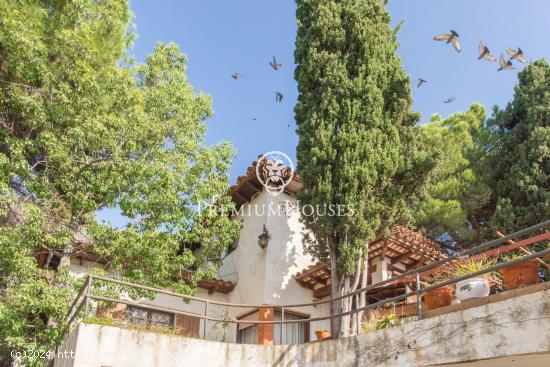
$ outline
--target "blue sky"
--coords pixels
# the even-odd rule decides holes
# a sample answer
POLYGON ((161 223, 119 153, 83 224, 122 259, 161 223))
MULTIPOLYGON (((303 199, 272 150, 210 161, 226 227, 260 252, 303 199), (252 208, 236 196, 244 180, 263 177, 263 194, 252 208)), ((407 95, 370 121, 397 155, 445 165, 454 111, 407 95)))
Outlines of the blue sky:
MULTIPOLYGON (((151 53, 157 42, 176 42, 188 57, 187 75, 195 88, 212 96, 215 116, 208 120, 207 145, 226 139, 233 144, 237 155, 231 170, 232 183, 236 180, 259 154, 273 150, 283 151, 294 159, 297 141, 293 109, 297 95, 296 83, 293 78, 294 66, 293 52, 296 28, 294 0, 229 0, 130 0, 138 35, 132 53, 140 62, 151 53), (267 64, 274 54, 283 66, 277 73, 267 64), (275 90, 284 93, 283 103, 275 103, 275 90), (236 82, 229 75, 238 71, 246 76, 236 82)), ((414 88, 414 109, 422 114, 422 122, 428 121, 434 112, 446 116, 453 112, 465 110, 475 100, 491 109, 493 105, 504 106, 512 97, 517 71, 497 72, 498 62, 477 61, 479 40, 483 40, 497 58, 508 47, 521 47, 528 61, 550 56, 550 0, 525 0, 521 1, 501 0, 389 0, 388 8, 394 25, 403 19, 404 23, 399 34, 400 48, 397 53, 402 57, 404 67, 414 82, 420 77, 430 82, 419 89, 414 88), (459 55, 449 45, 431 40, 435 34, 445 33, 452 28, 459 33, 463 50, 459 55), (456 95, 455 103, 443 104, 443 100, 456 95)), ((115 221, 110 214, 101 216, 115 221)), ((524 67, 516 63, 516 67, 520 70, 524 67)))

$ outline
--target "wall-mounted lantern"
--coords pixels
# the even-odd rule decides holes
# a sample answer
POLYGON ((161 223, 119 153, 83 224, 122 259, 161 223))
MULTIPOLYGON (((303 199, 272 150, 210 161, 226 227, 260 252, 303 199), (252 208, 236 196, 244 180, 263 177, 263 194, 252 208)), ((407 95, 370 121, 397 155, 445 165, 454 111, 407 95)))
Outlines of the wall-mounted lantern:
POLYGON ((260 247, 260 248, 264 249, 266 248, 268 244, 270 239, 271 239, 271 235, 264 224, 263 227, 263 233, 258 236, 258 244, 260 247))

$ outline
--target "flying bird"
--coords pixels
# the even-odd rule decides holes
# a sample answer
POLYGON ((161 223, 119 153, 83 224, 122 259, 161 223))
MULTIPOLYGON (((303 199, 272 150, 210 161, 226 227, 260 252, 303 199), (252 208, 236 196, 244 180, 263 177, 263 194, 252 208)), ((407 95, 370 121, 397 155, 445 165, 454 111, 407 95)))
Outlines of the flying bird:
POLYGON ((282 102, 284 95, 281 93, 277 91, 275 94, 276 94, 276 102, 282 102))
POLYGON ((231 77, 236 80, 240 79, 241 78, 245 76, 241 74, 242 73, 236 72, 232 74, 231 73, 231 77))
POLYGON ((512 61, 510 60, 506 61, 503 54, 502 53, 499 59, 500 69, 499 67, 498 71, 505 70, 510 70, 515 69, 513 66, 512 61))
POLYGON ((269 62, 270 66, 275 70, 278 71, 282 66, 283 65, 279 63, 278 64, 276 59, 274 55, 273 58, 273 60, 269 62))
POLYGON ((527 61, 524 57, 523 52, 519 46, 517 50, 512 49, 507 47, 506 50, 507 54, 511 56, 511 60, 515 59, 520 62, 523 63, 527 63, 527 61))
POLYGON ((443 102, 443 103, 448 104, 448 103, 452 103, 454 101, 456 97, 454 96, 448 98, 444 101, 443 102))
POLYGON ((489 48, 483 44, 483 41, 480 41, 479 48, 479 55, 478 60, 484 59, 490 61, 495 61, 498 59, 492 55, 491 54, 489 48))
POLYGON ((459 36, 457 32, 451 29, 449 34, 443 34, 434 36, 433 40, 438 41, 446 41, 446 43, 451 43, 454 48, 457 52, 461 52, 462 49, 460 44, 458 40, 459 36))
POLYGON ((417 88, 420 88, 423 84, 428 82, 428 81, 421 78, 419 78, 418 81, 417 88))

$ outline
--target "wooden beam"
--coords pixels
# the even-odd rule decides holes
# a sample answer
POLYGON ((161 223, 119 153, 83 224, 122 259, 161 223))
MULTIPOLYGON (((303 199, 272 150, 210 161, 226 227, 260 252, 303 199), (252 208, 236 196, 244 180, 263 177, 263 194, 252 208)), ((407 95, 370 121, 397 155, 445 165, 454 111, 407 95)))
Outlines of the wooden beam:
POLYGON ((368 251, 371 252, 378 250, 380 247, 384 246, 384 244, 383 240, 379 240, 374 243, 370 244, 369 247, 368 251))
POLYGON ((391 263, 392 265, 398 263, 402 260, 408 257, 412 254, 412 251, 408 251, 404 253, 395 257, 391 259, 391 263))
POLYGON ((396 267, 391 264, 388 264, 387 266, 387 270, 393 272, 395 272, 399 274, 403 274, 405 271, 405 270, 400 269, 396 267))
POLYGON ((237 198, 243 202, 241 205, 247 202, 249 202, 249 199, 248 199, 236 190, 236 191, 233 192, 233 195, 237 197, 237 198))
POLYGON ((245 185, 246 187, 250 187, 254 192, 255 193, 262 191, 255 186, 255 184, 254 186, 251 182, 247 181, 246 180, 245 185))
POLYGON ((431 255, 420 249, 419 249, 412 245, 408 243, 404 242, 400 239, 394 238, 391 239, 396 242, 403 247, 404 247, 412 251, 425 259, 429 261, 433 261, 440 260, 431 255))
MULTIPOLYGON (((532 253, 524 247, 519 247, 518 249, 522 252, 527 255, 531 255, 532 253)), ((542 260, 538 258, 536 258, 537 261, 548 269, 550 269, 550 266, 547 264, 542 260)), ((505 237, 506 236, 502 233, 498 231, 496 231, 496 236, 499 238, 505 237)), ((512 240, 508 240, 507 243, 513 245, 516 243, 512 240)))
POLYGON ((419 260, 416 260, 411 263, 406 265, 407 271, 411 269, 414 269, 418 264, 422 262, 422 259, 417 259, 419 260))
POLYGON ((312 277, 318 284, 327 285, 330 278, 328 278, 324 279, 316 276, 312 276, 312 277))
MULTIPOLYGON (((502 253, 508 252, 512 250, 542 241, 546 240, 550 240, 550 231, 525 239, 519 241, 499 248, 492 249, 480 254, 474 255, 465 259, 460 260, 458 259, 452 261, 434 268, 429 269, 421 273, 421 276, 424 277, 440 272, 445 269, 457 263, 461 263, 465 261, 480 259, 498 255, 502 253)), ((406 282, 410 279, 413 279, 413 276, 410 277, 406 277, 400 281, 402 282, 406 282)))
POLYGON ((313 292, 313 296, 318 299, 324 298, 330 295, 331 293, 331 284, 330 284, 323 286, 314 290, 313 292))

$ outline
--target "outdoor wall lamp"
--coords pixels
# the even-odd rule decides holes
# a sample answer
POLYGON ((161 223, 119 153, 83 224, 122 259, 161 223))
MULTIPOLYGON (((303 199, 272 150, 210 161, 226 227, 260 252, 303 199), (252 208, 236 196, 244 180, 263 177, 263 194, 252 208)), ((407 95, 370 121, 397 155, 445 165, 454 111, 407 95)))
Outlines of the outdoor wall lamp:
POLYGON ((271 239, 271 235, 264 224, 263 227, 263 233, 258 236, 258 244, 260 247, 260 248, 264 249, 266 248, 268 244, 270 239, 271 239))

